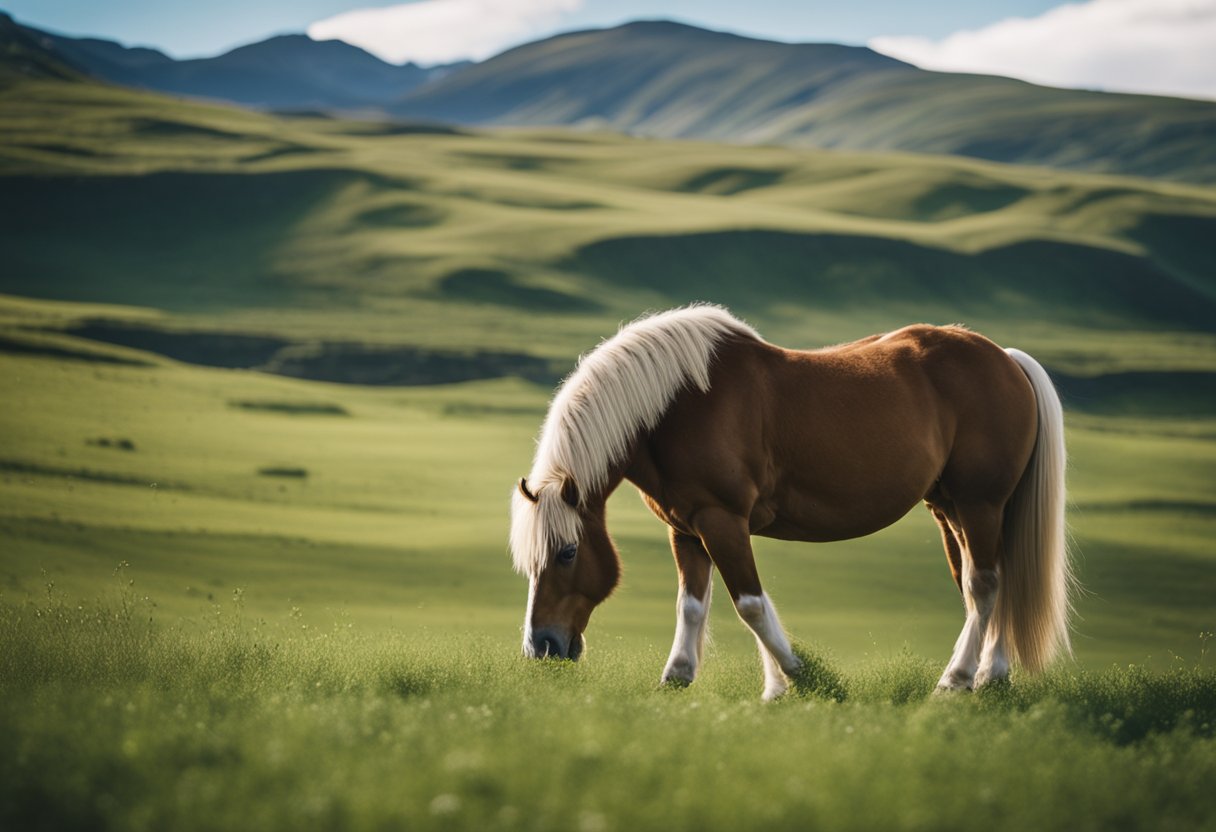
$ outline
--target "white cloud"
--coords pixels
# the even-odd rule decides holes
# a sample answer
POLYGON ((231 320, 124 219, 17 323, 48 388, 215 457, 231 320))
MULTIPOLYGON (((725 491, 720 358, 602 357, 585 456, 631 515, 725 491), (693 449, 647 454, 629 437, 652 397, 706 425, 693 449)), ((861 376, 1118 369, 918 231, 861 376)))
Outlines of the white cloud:
POLYGON ((556 23, 562 15, 580 9, 583 0, 421 0, 417 2, 385 7, 353 10, 310 24, 307 34, 315 40, 339 39, 360 47, 393 64, 411 61, 426 65, 452 62, 466 59, 481 60, 539 33, 556 23))
POLYGON ((871 39, 869 45, 875 50, 928 69, 1006 75, 1041 84, 1216 99, 1216 0, 1089 0, 1083 3, 1062 5, 1031 19, 1011 18, 974 31, 960 31, 938 41, 917 37, 888 36, 871 39))

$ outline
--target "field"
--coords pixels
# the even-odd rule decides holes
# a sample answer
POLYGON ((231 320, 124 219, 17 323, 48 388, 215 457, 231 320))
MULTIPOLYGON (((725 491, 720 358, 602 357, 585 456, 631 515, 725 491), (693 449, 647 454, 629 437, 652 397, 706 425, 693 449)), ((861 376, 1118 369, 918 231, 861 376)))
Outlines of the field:
POLYGON ((45 604, 4 613, 1 658, 0 736, 5 740, 0 814, 11 828, 258 829, 610 829, 705 828, 965 829, 977 822, 994 829, 1211 829, 1216 689, 1211 670, 1114 670, 1096 674, 1059 673, 970 696, 929 698, 937 668, 904 655, 874 663, 844 681, 845 702, 808 692, 765 706, 755 698, 756 664, 737 655, 723 656, 687 691, 654 690, 651 668, 661 657, 657 651, 609 645, 583 664, 525 661, 485 639, 412 632, 369 638, 337 625, 311 634, 292 626, 253 625, 230 603, 200 631, 149 629, 145 606, 130 592, 103 607, 45 604))
POLYGON ((0 818, 11 828, 580 828, 738 827, 759 816, 780 827, 961 828, 981 815, 1003 828, 1211 828, 1216 688, 1206 634, 1216 629, 1216 287, 1209 241, 1216 219, 1213 189, 922 157, 795 151, 551 132, 464 133, 299 116, 284 119, 75 83, 26 82, 0 90, 0 392, 0 738, 0 818), (962 611, 931 519, 921 510, 872 538, 827 546, 757 542, 761 572, 789 630, 839 670, 844 702, 807 693, 763 707, 755 648, 720 593, 705 676, 686 692, 655 689, 672 630, 675 582, 661 527, 624 488, 608 509, 626 569, 623 587, 592 618, 587 659, 575 667, 516 658, 526 589, 505 555, 507 494, 528 462, 552 387, 580 353, 642 311, 695 300, 727 302, 777 343, 815 347, 916 320, 961 321, 1038 356, 1057 376, 1069 411, 1071 521, 1080 579, 1074 662, 977 696, 927 697, 960 627, 962 611))

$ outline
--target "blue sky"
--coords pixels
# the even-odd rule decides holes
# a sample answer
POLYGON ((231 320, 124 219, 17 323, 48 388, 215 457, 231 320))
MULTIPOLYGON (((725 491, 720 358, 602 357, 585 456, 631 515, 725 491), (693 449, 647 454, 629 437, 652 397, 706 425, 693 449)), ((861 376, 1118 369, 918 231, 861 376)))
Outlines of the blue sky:
POLYGON ((24 23, 68 34, 106 37, 130 45, 155 46, 178 58, 213 55, 275 34, 305 32, 318 39, 340 38, 397 64, 409 60, 426 65, 489 57, 503 49, 562 31, 615 25, 636 18, 669 18, 707 27, 778 40, 865 45, 927 69, 1006 75, 1048 85, 1216 99, 1216 0, 845 0, 543 0, 150 0, 0 0, 0 6, 24 23))

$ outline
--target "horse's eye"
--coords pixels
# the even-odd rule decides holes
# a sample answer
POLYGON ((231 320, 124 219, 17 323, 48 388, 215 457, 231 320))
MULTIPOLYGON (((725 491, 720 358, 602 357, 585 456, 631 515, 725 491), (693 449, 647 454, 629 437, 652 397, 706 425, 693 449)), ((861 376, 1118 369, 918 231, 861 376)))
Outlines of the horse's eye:
POLYGON ((577 544, 567 544, 560 549, 557 554, 558 561, 563 565, 568 565, 574 562, 577 552, 577 544))

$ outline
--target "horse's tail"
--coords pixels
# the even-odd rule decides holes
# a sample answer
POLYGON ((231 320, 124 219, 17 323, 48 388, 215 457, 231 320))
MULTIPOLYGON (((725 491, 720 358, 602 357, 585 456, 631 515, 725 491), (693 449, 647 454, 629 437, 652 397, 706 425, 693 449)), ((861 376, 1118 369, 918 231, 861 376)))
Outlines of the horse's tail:
POLYGON ((1067 548, 1065 521, 1065 474, 1066 458, 1062 404, 1048 374, 1034 358, 1014 348, 1006 351, 1028 377, 1037 400, 1038 428, 1032 456, 1005 510, 1000 584, 993 624, 1006 635, 1015 656, 1032 673, 1045 667, 1058 652, 1071 653, 1069 633, 1070 593, 1074 584, 1067 548))

